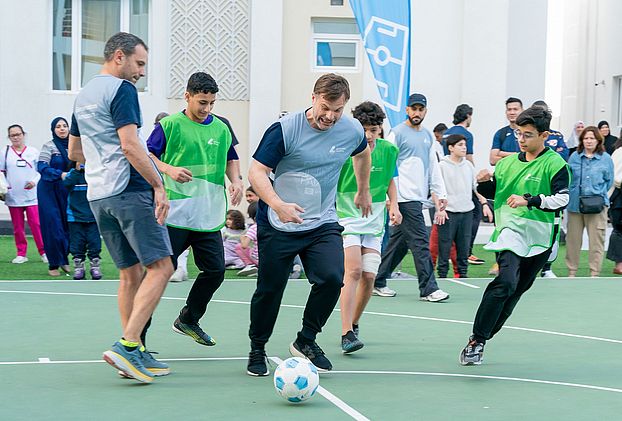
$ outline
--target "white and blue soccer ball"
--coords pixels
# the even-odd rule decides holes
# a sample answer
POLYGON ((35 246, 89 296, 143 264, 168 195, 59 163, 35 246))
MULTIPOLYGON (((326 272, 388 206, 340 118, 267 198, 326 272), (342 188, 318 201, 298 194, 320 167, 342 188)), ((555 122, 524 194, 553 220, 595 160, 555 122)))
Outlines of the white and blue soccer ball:
POLYGON ((298 357, 291 357, 281 362, 276 369, 274 375, 274 383, 276 391, 283 398, 290 402, 297 403, 310 399, 315 393, 319 386, 319 377, 317 369, 309 360, 298 357))

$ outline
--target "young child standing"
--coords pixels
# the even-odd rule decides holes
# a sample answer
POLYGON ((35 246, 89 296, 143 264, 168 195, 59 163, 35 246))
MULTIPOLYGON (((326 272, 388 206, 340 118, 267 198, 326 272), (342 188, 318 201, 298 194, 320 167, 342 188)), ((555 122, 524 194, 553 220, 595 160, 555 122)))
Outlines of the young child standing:
POLYGON ((245 229, 245 222, 243 214, 237 210, 228 210, 226 216, 225 226, 222 231, 225 265, 225 269, 239 269, 244 268, 245 264, 236 253, 236 248, 240 243, 240 239, 245 229))
POLYGON ((438 248, 439 252, 437 266, 437 271, 440 278, 447 278, 448 264, 452 243, 456 243, 458 273, 460 278, 467 278, 467 272, 474 204, 471 198, 474 193, 482 205, 485 217, 492 218, 492 213, 485 198, 476 191, 477 184, 473 164, 466 159, 467 149, 465 136, 458 134, 452 134, 444 138, 450 154, 442 158, 439 164, 447 192, 447 206, 446 210, 448 218, 444 224, 437 226, 438 234, 438 248))
POLYGON ((73 256, 74 264, 74 279, 79 280, 85 279, 85 261, 87 254, 90 261, 90 274, 92 279, 97 280, 102 278, 100 266, 101 238, 94 216, 87 200, 87 185, 84 173, 84 164, 77 163, 75 167, 71 169, 62 182, 69 192, 68 197, 67 216, 70 238, 70 252, 73 256))
POLYGON ((236 252, 240 259, 244 262, 245 267, 237 273, 238 276, 250 276, 255 275, 258 271, 258 258, 257 235, 257 227, 255 220, 257 209, 257 201, 250 203, 248 207, 248 216, 253 222, 241 237, 240 244, 237 245, 236 252))

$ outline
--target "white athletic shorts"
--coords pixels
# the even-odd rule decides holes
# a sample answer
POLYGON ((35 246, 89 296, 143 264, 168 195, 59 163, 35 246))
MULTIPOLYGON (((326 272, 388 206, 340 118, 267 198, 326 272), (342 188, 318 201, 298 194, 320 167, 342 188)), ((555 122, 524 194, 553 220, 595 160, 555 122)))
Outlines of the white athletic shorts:
POLYGON ((382 237, 378 237, 373 235, 367 234, 360 235, 358 234, 347 234, 343 236, 343 245, 344 249, 353 246, 357 246, 371 249, 376 250, 379 254, 381 251, 382 237))

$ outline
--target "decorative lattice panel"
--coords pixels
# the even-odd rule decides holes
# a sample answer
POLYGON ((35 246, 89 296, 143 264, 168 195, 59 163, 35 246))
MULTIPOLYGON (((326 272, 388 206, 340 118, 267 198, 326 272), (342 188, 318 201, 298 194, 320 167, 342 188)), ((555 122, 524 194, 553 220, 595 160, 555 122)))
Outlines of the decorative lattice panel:
POLYGON ((230 100, 249 100, 249 49, 250 27, 250 0, 171 0, 170 23, 171 32, 169 58, 170 67, 169 94, 171 98, 182 98, 188 77, 196 71, 204 71, 212 75, 219 85, 219 99, 230 100))

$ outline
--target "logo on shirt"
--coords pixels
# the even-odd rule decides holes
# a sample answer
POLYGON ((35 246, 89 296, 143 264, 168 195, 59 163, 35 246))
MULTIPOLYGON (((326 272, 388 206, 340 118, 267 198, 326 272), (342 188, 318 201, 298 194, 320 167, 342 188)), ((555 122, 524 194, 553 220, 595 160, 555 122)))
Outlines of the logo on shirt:
POLYGON ((212 138, 210 138, 207 143, 209 145, 217 146, 219 145, 219 141, 216 140, 212 138))
POLYGON ((373 166, 371 168, 371 172, 379 172, 383 171, 383 167, 379 167, 373 166))
POLYGON ((340 147, 332 146, 329 151, 330 154, 341 153, 345 152, 346 149, 342 147, 340 147))
POLYGON ((542 181, 540 177, 536 177, 530 173, 525 177, 525 181, 530 181, 534 182, 539 183, 542 181))

